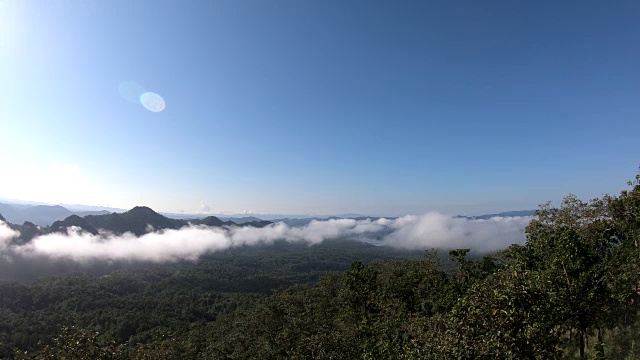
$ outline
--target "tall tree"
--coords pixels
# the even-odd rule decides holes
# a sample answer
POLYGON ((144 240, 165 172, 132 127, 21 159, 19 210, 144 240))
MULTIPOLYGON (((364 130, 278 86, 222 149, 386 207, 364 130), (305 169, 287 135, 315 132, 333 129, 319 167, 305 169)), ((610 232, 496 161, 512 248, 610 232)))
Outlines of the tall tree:
POLYGON ((537 217, 526 227, 527 239, 525 262, 528 269, 535 272, 535 286, 548 295, 553 308, 556 323, 578 331, 580 358, 584 360, 587 334, 590 329, 594 328, 600 330, 605 323, 613 300, 607 281, 608 260, 615 245, 615 239, 611 235, 611 225, 606 213, 605 203, 600 199, 584 202, 571 195, 565 198, 560 208, 554 208, 547 204, 542 206, 537 212, 537 217))

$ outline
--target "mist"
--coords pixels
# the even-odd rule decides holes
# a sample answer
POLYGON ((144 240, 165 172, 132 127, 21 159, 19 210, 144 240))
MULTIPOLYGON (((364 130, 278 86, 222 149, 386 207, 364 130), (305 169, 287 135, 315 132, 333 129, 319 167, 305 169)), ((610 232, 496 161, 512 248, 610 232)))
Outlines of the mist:
POLYGON ((525 240, 524 230, 531 217, 498 217, 482 220, 461 218, 435 212, 417 216, 406 216, 395 219, 360 220, 348 219, 315 220, 302 227, 291 227, 283 223, 272 224, 263 228, 249 227, 229 227, 221 228, 198 225, 190 225, 177 230, 154 231, 138 237, 130 233, 119 235, 105 233, 93 235, 72 227, 65 233, 55 233, 39 236, 22 245, 11 245, 11 240, 20 235, 0 221, 0 251, 4 257, 43 258, 58 260, 70 260, 83 263, 99 260, 114 261, 128 261, 165 262, 185 260, 196 260, 201 256, 235 247, 262 244, 271 244, 275 241, 304 242, 313 245, 328 239, 357 239, 397 248, 410 249, 439 249, 470 248, 477 253, 486 253, 505 248, 512 244, 523 244, 525 240))
POLYGON ((18 232, 12 229, 4 222, 0 220, 0 254, 4 252, 7 248, 9 245, 10 241, 20 235, 19 234, 18 232))

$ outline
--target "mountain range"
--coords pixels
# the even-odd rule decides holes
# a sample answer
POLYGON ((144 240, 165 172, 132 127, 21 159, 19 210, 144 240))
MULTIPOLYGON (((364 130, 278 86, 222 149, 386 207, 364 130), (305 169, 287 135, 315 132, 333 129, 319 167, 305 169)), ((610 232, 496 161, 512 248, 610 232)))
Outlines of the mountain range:
POLYGON ((39 226, 48 226, 57 221, 63 220, 72 215, 84 216, 89 215, 100 215, 109 214, 109 211, 104 210, 98 211, 72 211, 60 205, 34 205, 16 204, 0 203, 0 212, 9 223, 20 224, 26 221, 33 223, 39 226))
MULTIPOLYGON (((68 233, 70 227, 74 227, 91 234, 96 235, 103 231, 115 234, 132 233, 139 236, 152 231, 171 229, 178 229, 190 225, 204 225, 212 227, 232 226, 253 227, 264 227, 272 222, 258 219, 250 219, 242 224, 238 224, 232 221, 224 221, 214 216, 196 219, 173 219, 156 212, 150 208, 143 206, 139 206, 122 213, 110 213, 90 214, 82 216, 73 213, 62 220, 56 220, 49 226, 40 226, 30 221, 24 221, 22 225, 11 222, 8 216, 6 220, 0 212, 0 220, 5 221, 14 229, 20 232, 19 243, 29 242, 35 236, 56 232, 68 233)), ((47 208, 47 213, 64 213, 59 208, 65 209, 60 206, 51 206, 47 208)))
POLYGON ((510 211, 491 214, 486 214, 475 216, 457 216, 459 217, 468 219, 473 220, 484 220, 496 217, 519 217, 534 216, 536 211, 537 210, 519 210, 517 211, 510 211))
MULTIPOLYGON (((358 220, 370 219, 375 220, 379 218, 363 216, 345 217, 332 216, 328 217, 309 217, 305 218, 291 217, 275 218, 271 221, 264 220, 254 216, 234 217, 221 217, 212 216, 188 218, 185 214, 179 218, 168 217, 145 206, 138 206, 124 212, 110 212, 105 210, 89 211, 72 211, 60 205, 12 204, 0 203, 0 220, 8 223, 22 234, 19 241, 25 242, 38 235, 54 232, 67 232, 68 228, 75 227, 91 234, 97 235, 101 230, 116 234, 129 232, 139 236, 148 232, 169 229, 178 229, 191 224, 215 227, 232 226, 263 227, 273 223, 281 222, 292 227, 299 227, 304 226, 315 220, 320 221, 335 219, 350 218, 358 220)), ((535 210, 520 210, 474 216, 457 216, 472 220, 480 220, 495 217, 510 217, 531 216, 535 214, 535 210)))

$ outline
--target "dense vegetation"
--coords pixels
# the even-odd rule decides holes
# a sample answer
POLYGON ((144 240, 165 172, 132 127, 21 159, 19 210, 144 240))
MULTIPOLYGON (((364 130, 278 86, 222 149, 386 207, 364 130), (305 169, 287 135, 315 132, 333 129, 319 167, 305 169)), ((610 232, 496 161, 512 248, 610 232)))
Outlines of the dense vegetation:
POLYGON ((72 273, 49 276, 27 282, 0 282, 0 356, 12 356, 14 347, 31 352, 40 348, 39 342, 47 343, 66 326, 75 326, 101 332, 100 338, 119 343, 145 343, 160 335, 187 333, 194 326, 214 320, 220 315, 232 313, 239 308, 247 307, 260 300, 264 300, 276 290, 299 284, 314 284, 324 272, 346 271, 353 261, 362 260, 367 262, 389 258, 421 258, 421 251, 401 251, 348 240, 333 240, 314 246, 298 243, 277 242, 273 245, 240 247, 209 255, 196 262, 182 262, 158 265, 147 263, 96 263, 81 265, 68 262, 45 263, 38 269, 29 269, 16 258, 10 263, 4 261, 2 268, 8 277, 28 279, 37 273, 76 270, 72 273), (10 274, 18 268, 26 274, 10 274))
MULTIPOLYGON (((568 195, 559 208, 543 205, 527 228, 527 242, 480 259, 468 259, 468 249, 453 250, 448 255, 456 270, 444 268, 438 253, 430 251, 419 259, 389 260, 380 262, 354 261, 348 271, 328 273, 316 281, 316 276, 323 271, 339 270, 353 252, 329 249, 356 243, 334 242, 308 248, 308 257, 267 256, 229 256, 220 267, 204 261, 204 269, 181 264, 113 275, 96 281, 80 276, 64 276, 28 284, 4 284, 2 291, 2 340, 31 351, 17 353, 19 358, 144 359, 241 359, 310 358, 355 359, 547 358, 640 359, 639 285, 640 281, 640 185, 620 194, 584 202, 568 195), (46 341, 64 324, 74 325, 36 351, 38 339, 46 341), (10 337, 13 328, 22 328, 22 337, 10 337), (268 272, 255 271, 267 262, 268 272), (316 255, 319 249, 326 249, 325 256, 316 255), (272 294, 272 289, 288 287, 272 294)), ((358 250, 362 260, 373 260, 382 248, 361 246, 358 250)))

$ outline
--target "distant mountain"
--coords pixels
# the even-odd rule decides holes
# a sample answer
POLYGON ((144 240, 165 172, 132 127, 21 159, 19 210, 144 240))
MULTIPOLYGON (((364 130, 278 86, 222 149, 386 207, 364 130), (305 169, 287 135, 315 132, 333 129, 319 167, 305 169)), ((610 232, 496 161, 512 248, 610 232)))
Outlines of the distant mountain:
MULTIPOLYGON (((238 221, 242 222, 245 217, 247 221, 258 221, 255 219, 273 221, 276 219, 288 218, 295 219, 299 219, 313 217, 317 217, 314 215, 300 215, 278 214, 269 214, 265 213, 261 214, 247 213, 234 214, 228 213, 214 213, 209 215, 216 216, 221 219, 225 221, 238 221), (248 220, 251 218, 253 220, 248 220)), ((190 216, 193 218, 205 217, 203 216, 190 216)))
POLYGON ((102 229, 119 234, 127 232, 131 232, 139 236, 152 230, 177 229, 187 224, 185 220, 170 219, 160 214, 145 206, 139 206, 123 213, 114 213, 102 215, 90 215, 83 217, 88 224, 97 229, 102 229))
POLYGON ((313 217, 309 217, 311 218, 286 218, 274 219, 272 222, 277 223, 281 222, 291 227, 300 227, 304 226, 308 224, 312 221, 314 220, 321 221, 331 219, 338 219, 337 217, 327 218, 313 217))
POLYGON ((299 227, 304 226, 308 224, 313 221, 323 221, 344 219, 365 220, 369 219, 374 221, 380 218, 378 217, 368 217, 364 216, 354 217, 347 217, 330 216, 326 217, 320 217, 298 218, 288 218, 274 219, 273 222, 275 223, 282 222, 291 227, 299 227))
POLYGON ((250 216, 246 217, 221 217, 220 219, 224 221, 231 221, 236 224, 242 224, 250 222, 259 222, 263 220, 261 219, 253 216, 250 216))
POLYGON ((486 220, 495 217, 517 217, 534 216, 536 211, 537 210, 521 210, 517 211, 510 211, 492 214, 486 214, 475 216, 457 216, 460 217, 470 219, 486 220))
POLYGON ((48 206, 50 205, 38 205, 25 209, 20 212, 21 220, 25 221, 29 221, 39 225, 44 226, 49 225, 59 219, 64 219, 73 214, 70 210, 58 205, 48 206))
POLYGON ((3 217, 1 213, 0 214, 0 221, 4 221, 2 222, 6 221, 4 217, 3 217))
POLYGON ((214 216, 209 216, 202 219, 194 219, 190 221, 193 224, 200 225, 204 225, 214 227, 218 227, 226 225, 229 225, 229 222, 226 222, 214 216))
POLYGON ((164 212, 160 212, 160 214, 172 219, 189 220, 202 219, 208 216, 209 215, 197 214, 177 213, 164 212))
POLYGON ((260 220, 258 221, 253 221, 245 222, 239 225, 243 227, 252 227, 261 228, 269 225, 273 223, 273 222, 265 220, 260 220))
POLYGON ((336 214, 335 217, 340 218, 349 218, 353 219, 360 218, 368 218, 369 216, 363 214, 351 213, 345 213, 343 214, 336 214))
POLYGON ((108 211, 72 211, 60 205, 36 205, 0 203, 0 211, 5 217, 6 221, 15 224, 20 224, 26 221, 31 222, 40 226, 48 226, 57 221, 61 221, 74 214, 79 216, 94 215, 108 214, 108 211))
POLYGON ((83 218, 77 215, 72 215, 61 221, 54 222, 51 226, 51 231, 60 231, 66 233, 69 227, 77 227, 85 231, 94 235, 99 235, 98 231, 92 226, 83 218))
POLYGON ((6 220, 5 221, 11 222, 15 222, 17 221, 12 221, 18 216, 16 215, 20 212, 13 206, 8 204, 2 203, 0 203, 0 213, 2 213, 6 220))
POLYGON ((126 212, 128 209, 124 209, 102 206, 94 206, 74 204, 59 204, 75 213, 81 212, 87 214, 101 212, 107 213, 111 213, 115 212, 119 213, 126 212))

